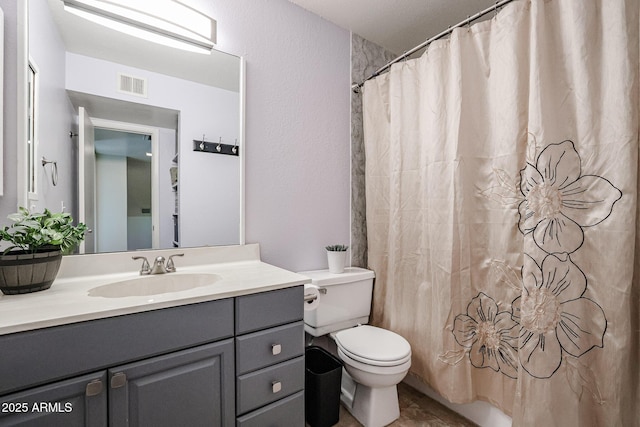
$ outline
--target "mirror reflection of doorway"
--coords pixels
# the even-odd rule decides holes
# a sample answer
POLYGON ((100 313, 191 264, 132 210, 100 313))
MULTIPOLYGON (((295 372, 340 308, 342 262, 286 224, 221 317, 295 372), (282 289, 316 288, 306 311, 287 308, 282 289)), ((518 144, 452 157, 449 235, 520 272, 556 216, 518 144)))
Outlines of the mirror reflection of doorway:
POLYGON ((151 135, 147 134, 133 133, 96 127, 94 132, 96 171, 96 222, 95 237, 98 252, 128 251, 153 248, 152 179, 152 152, 151 135))
POLYGON ((78 220, 86 224, 89 230, 79 248, 79 253, 93 253, 147 249, 168 248, 173 246, 174 232, 174 214, 178 214, 177 189, 172 186, 171 169, 177 169, 177 142, 175 129, 91 117, 84 107, 78 106, 79 129, 78 136, 78 220), (98 184, 98 172, 102 178, 98 184), (100 156, 100 166, 96 165, 100 156))

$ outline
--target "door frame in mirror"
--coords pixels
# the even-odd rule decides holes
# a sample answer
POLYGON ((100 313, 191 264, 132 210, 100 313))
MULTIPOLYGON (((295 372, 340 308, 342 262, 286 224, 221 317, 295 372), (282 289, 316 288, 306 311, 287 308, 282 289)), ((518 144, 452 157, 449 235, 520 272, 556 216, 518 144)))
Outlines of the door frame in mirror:
MULTIPOLYGON (((159 214, 160 210, 159 195, 159 186, 157 178, 159 175, 158 147, 159 143, 158 128, 142 125, 132 123, 120 122, 87 116, 91 123, 92 129, 96 128, 112 130, 123 133, 130 133, 150 135, 151 139, 152 153, 156 153, 151 159, 151 188, 152 242, 151 249, 159 249, 160 233, 159 214)), ((78 221, 86 223, 90 228, 93 227, 93 236, 95 240, 95 246, 94 250, 87 252, 83 241, 79 248, 80 254, 87 253, 98 253, 99 242, 98 223, 95 218, 90 222, 94 225, 91 226, 86 217, 87 213, 84 198, 84 189, 82 183, 83 168, 80 154, 78 157, 78 178, 79 182, 78 191, 78 221)), ((79 145, 83 146, 83 141, 87 136, 82 137, 83 130, 83 126, 79 126, 79 145)), ((97 190, 92 190, 97 201, 98 194, 97 190)), ((83 148, 79 147, 78 153, 86 152, 83 148)), ((97 180, 97 175, 92 179, 97 180)), ((94 169, 93 173, 98 173, 94 169)))

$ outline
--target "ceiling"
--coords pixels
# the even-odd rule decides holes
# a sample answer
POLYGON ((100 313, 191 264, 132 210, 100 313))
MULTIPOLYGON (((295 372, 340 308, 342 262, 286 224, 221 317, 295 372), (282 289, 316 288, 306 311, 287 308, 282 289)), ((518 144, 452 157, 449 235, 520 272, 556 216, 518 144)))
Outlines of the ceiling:
POLYGON ((349 30, 395 54, 399 55, 422 43, 429 38, 481 11, 496 4, 496 0, 288 0, 339 26, 349 30))
MULTIPOLYGON (((288 0, 318 15, 331 22, 383 47, 393 53, 399 55, 470 16, 495 4, 496 0, 288 0)), ((201 55, 172 49, 172 55, 160 54, 161 46, 128 37, 93 24, 63 11, 61 0, 48 0, 68 51, 153 70, 163 69, 166 74, 232 90, 238 90, 237 57, 213 50, 213 55, 201 55), (212 65, 205 61, 213 61, 220 72, 201 74, 199 70, 210 70, 212 65), (116 47, 125 45, 141 47, 125 51, 116 47), (126 58, 116 57, 114 51, 119 55, 128 54, 126 58), (178 67, 187 62, 190 67, 178 67)))

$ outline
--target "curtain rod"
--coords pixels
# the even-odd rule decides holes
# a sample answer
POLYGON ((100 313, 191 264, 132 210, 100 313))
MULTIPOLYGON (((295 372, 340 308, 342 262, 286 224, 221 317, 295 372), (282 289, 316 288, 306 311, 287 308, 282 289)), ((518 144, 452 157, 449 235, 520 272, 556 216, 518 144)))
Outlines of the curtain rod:
POLYGON ((389 62, 385 65, 377 70, 370 76, 360 83, 353 83, 352 88, 353 92, 358 93, 365 82, 378 76, 388 69, 394 64, 401 61, 416 52, 428 46, 430 43, 450 34, 456 29, 472 22, 487 14, 495 11, 497 13, 497 9, 514 0, 502 0, 497 2, 492 6, 471 16, 457 24, 440 33, 435 36, 430 38, 421 44, 407 51, 398 57, 389 62))

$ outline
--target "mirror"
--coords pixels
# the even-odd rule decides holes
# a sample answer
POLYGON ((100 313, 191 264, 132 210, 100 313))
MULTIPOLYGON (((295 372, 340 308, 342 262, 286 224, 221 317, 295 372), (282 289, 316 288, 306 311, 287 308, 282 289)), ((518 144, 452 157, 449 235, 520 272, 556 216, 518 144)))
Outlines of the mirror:
POLYGON ((34 113, 27 116, 25 108, 24 129, 32 129, 29 146, 20 148, 19 204, 37 210, 67 211, 92 229, 81 249, 82 253, 161 248, 244 244, 243 205, 243 150, 244 64, 242 58, 216 50, 207 55, 166 47, 129 36, 88 21, 64 11, 62 0, 30 0, 24 2, 27 42, 23 61, 25 70, 33 70, 32 83, 25 82, 25 106, 32 105, 34 113), (220 144, 227 149, 219 153, 215 150, 220 144), (35 185, 27 186, 35 173, 35 185))

